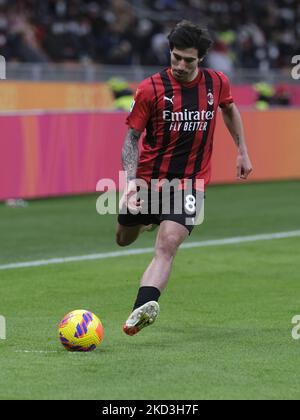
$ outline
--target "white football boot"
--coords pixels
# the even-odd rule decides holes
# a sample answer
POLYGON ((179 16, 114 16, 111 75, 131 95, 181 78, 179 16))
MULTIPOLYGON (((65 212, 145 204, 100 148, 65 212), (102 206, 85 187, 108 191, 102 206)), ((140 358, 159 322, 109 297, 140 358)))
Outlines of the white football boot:
POLYGON ((150 301, 133 311, 125 323, 123 327, 123 331, 128 335, 132 336, 138 333, 142 329, 154 323, 158 315, 160 310, 159 305, 156 301, 150 301))

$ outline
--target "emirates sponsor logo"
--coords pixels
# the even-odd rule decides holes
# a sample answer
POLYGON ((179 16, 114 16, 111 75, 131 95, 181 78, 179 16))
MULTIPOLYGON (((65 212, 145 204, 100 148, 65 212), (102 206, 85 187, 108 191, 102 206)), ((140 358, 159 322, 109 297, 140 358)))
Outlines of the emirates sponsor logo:
POLYGON ((170 131, 206 131, 208 126, 208 121, 212 120, 215 115, 215 111, 204 111, 206 110, 198 111, 190 111, 186 109, 180 112, 174 112, 167 110, 163 110, 163 120, 166 122, 170 122, 170 131))
POLYGON ((190 122, 195 121, 193 122, 212 120, 214 117, 214 111, 204 111, 206 110, 198 111, 190 111, 186 109, 185 109, 181 112, 172 112, 168 110, 164 110, 163 113, 163 117, 164 121, 168 122, 172 122, 176 121, 181 122, 190 122))

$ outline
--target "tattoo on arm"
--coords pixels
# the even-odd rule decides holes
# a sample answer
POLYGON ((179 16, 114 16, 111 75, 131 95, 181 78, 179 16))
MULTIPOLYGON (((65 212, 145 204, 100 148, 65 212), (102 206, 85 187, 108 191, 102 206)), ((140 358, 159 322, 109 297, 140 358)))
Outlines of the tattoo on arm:
POLYGON ((226 107, 222 108, 223 116, 224 120, 229 131, 238 149, 240 149, 244 144, 243 128, 242 121, 240 115, 240 114, 237 108, 234 104, 231 104, 226 107))
POLYGON ((241 143, 240 139, 240 135, 236 133, 235 136, 235 141, 238 148, 239 148, 241 143))
POLYGON ((139 137, 140 139, 141 134, 133 129, 129 129, 127 134, 125 140, 122 151, 122 161, 124 170, 127 172, 128 179, 134 179, 136 176, 137 167, 139 154, 138 143, 139 137))

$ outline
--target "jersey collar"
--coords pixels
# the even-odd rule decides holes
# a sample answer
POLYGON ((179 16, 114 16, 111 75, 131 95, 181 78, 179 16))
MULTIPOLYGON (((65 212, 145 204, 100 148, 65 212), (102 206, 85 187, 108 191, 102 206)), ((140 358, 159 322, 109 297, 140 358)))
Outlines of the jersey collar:
POLYGON ((172 80, 173 81, 178 84, 184 87, 189 87, 187 88, 193 87, 198 84, 201 80, 203 75, 201 68, 199 68, 198 74, 195 79, 190 82, 184 83, 179 83, 173 76, 171 70, 171 68, 168 68, 167 72, 169 76, 172 80))

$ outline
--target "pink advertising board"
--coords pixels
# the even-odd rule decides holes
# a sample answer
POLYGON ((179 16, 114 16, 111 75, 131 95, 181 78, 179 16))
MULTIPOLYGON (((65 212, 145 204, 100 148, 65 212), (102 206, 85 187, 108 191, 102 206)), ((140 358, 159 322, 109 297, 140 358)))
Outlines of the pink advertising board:
POLYGON ((0 200, 11 198, 30 198, 95 192, 98 180, 102 178, 110 178, 114 179, 119 170, 122 140, 126 131, 124 117, 117 113, 88 113, 9 116, 0 116, 1 142, 0 165, 0 200))
MULTIPOLYGON (((121 150, 127 128, 125 124, 126 114, 114 112, 82 112, 78 113, 29 114, 6 116, 0 116, 1 147, 0 152, 0 201, 12 198, 31 198, 88 193, 95 193, 98 181, 107 177, 118 183, 121 166, 121 150)), ((255 111, 243 111, 242 115, 254 169, 251 179, 257 181, 296 178, 300 178, 300 124, 300 109, 278 109, 263 112, 255 111)), ((213 171, 212 182, 219 183, 235 182, 235 166, 236 150, 219 114, 217 125, 213 161, 213 171)))

